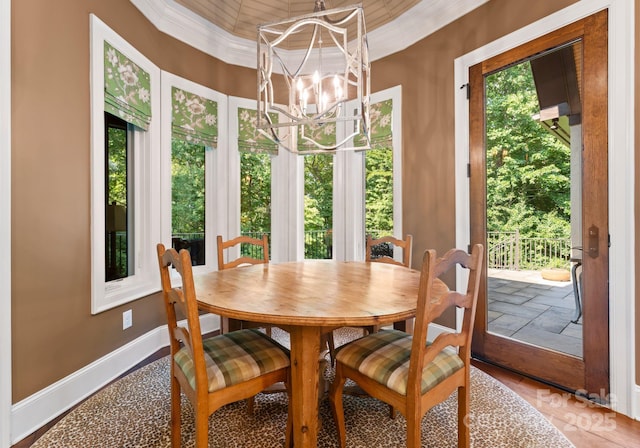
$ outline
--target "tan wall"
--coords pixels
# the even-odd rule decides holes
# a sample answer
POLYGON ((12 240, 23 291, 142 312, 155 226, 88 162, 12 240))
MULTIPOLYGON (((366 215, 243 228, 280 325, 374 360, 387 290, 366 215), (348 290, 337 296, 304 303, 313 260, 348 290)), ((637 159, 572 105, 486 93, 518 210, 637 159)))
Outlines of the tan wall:
POLYGON ((128 305, 92 316, 90 310, 90 159, 89 14, 93 13, 161 68, 223 92, 238 96, 255 97, 255 71, 224 64, 160 32, 127 0, 92 1, 80 0, 22 0, 12 2, 12 77, 13 81, 12 134, 12 287, 13 401, 17 402, 166 322, 160 296, 138 300, 128 305), (133 309, 134 326, 126 331, 122 331, 122 310, 133 309))
MULTIPOLYGON (((94 316, 90 315, 89 41, 89 15, 91 11, 161 68, 227 94, 252 98, 255 94, 254 71, 223 64, 157 31, 128 0, 93 1, 81 0, 18 0, 12 2, 13 28, 13 100, 12 243, 13 253, 12 284, 13 402, 17 402, 165 322, 159 298, 155 296, 94 316), (128 307, 133 308, 134 327, 122 332, 121 312, 128 307)), ((454 95, 459 86, 454 86, 454 59, 576 1, 532 2, 528 0, 494 0, 404 51, 374 63, 372 74, 373 91, 401 84, 403 89, 404 231, 414 235, 414 253, 421 254, 427 246, 442 251, 454 245, 454 95)), ((640 353, 640 338, 636 334, 636 346, 640 353)))

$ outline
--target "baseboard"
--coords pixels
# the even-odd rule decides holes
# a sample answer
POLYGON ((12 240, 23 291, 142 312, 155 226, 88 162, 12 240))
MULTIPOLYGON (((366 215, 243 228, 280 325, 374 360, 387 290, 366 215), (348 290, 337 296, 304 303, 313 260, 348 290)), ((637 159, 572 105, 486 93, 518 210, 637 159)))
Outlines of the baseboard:
MULTIPOLYGON (((66 377, 13 405, 11 411, 11 443, 15 444, 91 395, 147 357, 164 347, 168 346, 168 328, 164 325, 150 331, 136 339, 66 377)), ((203 333, 219 330, 219 317, 211 314, 201 316, 201 325, 203 333)))

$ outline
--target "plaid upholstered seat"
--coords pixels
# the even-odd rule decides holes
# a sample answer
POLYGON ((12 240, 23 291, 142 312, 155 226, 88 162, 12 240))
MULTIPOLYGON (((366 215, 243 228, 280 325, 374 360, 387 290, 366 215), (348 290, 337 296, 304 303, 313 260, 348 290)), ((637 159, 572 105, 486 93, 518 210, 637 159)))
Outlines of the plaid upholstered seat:
MULTIPOLYGON (((335 356, 337 360, 376 381, 401 394, 406 396, 409 362, 411 353, 412 337, 407 333, 395 330, 384 330, 359 339, 342 347, 335 356)), ((421 393, 424 394, 456 371, 464 367, 464 363, 454 351, 443 350, 423 370, 421 384, 421 393)))
MULTIPOLYGON (((290 366, 289 351, 264 334, 252 329, 239 330, 203 340, 200 322, 200 312, 197 301, 190 254, 185 248, 178 252, 172 248, 167 249, 161 242, 156 246, 169 335, 170 350, 173 361, 171 371, 171 447, 181 447, 181 437, 182 391, 189 400, 195 415, 195 448, 208 448, 209 416, 226 404, 247 399, 247 409, 251 412, 253 405, 252 397, 277 383, 283 383, 289 393, 290 366), (181 286, 173 285, 171 269, 175 269, 181 279, 181 286), (187 325, 178 325, 177 311, 186 317, 187 325)), ((289 448, 292 420, 288 415, 285 442, 289 448)))
POLYGON ((470 444, 470 432, 468 422, 470 395, 470 363, 471 345, 484 251, 482 244, 474 244, 471 254, 459 249, 452 249, 438 258, 435 250, 424 251, 417 295, 414 335, 394 330, 387 330, 372 334, 348 343, 339 349, 336 356, 335 376, 329 394, 338 434, 340 448, 346 448, 346 429, 343 399, 344 386, 348 379, 354 381, 370 396, 386 402, 390 407, 392 419, 398 410, 406 418, 406 448, 421 448, 421 420, 428 410, 444 400, 457 390, 458 406, 458 446, 468 448, 470 444), (429 328, 432 322, 447 310, 462 312, 462 325, 458 331, 445 331, 438 334, 431 343, 426 343, 429 328), (468 272, 466 291, 447 288, 440 277, 453 269, 468 272))
MULTIPOLYGON (((217 336, 203 340, 203 344, 206 367, 209 384, 208 388, 209 392, 225 388, 282 368, 289 366, 289 351, 272 340, 258 330, 250 329, 245 329, 217 336)), ((195 374, 193 360, 187 348, 183 347, 175 354, 174 359, 184 373, 191 387, 195 388, 195 374)))

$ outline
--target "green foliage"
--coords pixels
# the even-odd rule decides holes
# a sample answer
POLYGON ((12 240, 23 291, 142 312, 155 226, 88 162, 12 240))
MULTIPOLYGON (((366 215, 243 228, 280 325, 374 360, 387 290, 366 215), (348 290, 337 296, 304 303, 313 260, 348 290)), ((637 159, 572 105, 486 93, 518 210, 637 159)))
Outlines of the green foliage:
POLYGON ((127 149, 126 140, 127 136, 126 129, 121 129, 113 127, 109 127, 107 131, 108 139, 108 168, 107 172, 108 182, 108 196, 107 200, 110 205, 114 202, 118 205, 127 206, 127 149))
POLYGON ((490 75, 486 79, 486 111, 487 214, 487 231, 506 231, 518 229, 523 237, 529 236, 553 238, 570 236, 570 149, 548 132, 532 117, 540 111, 530 64, 525 62, 490 75))
POLYGON ((271 233, 271 155, 263 153, 240 152, 240 157, 241 211, 241 233, 247 233, 251 232, 266 233, 271 233))
POLYGON ((325 230, 332 229, 333 219, 333 155, 324 153, 322 154, 308 155, 304 156, 305 170, 304 178, 305 198, 305 231, 310 230, 325 230))
POLYGON ((390 235, 393 231, 393 152, 391 148, 384 149, 375 149, 367 151, 365 155, 366 179, 366 194, 365 203, 366 213, 365 217, 366 221, 365 228, 367 234, 374 230, 390 235))
POLYGON ((172 233, 204 233, 205 227, 205 146, 197 145, 173 138, 172 143, 172 233))

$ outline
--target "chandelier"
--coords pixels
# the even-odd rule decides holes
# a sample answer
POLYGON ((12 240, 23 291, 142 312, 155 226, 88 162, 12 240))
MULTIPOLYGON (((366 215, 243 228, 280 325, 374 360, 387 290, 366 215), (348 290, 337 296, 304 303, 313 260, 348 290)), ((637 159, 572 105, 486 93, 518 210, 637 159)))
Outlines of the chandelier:
POLYGON ((259 132, 292 153, 303 154, 370 148, 369 109, 370 85, 370 65, 362 5, 356 5, 326 10, 323 0, 315 0, 314 13, 258 26, 258 86, 257 127, 259 132))

